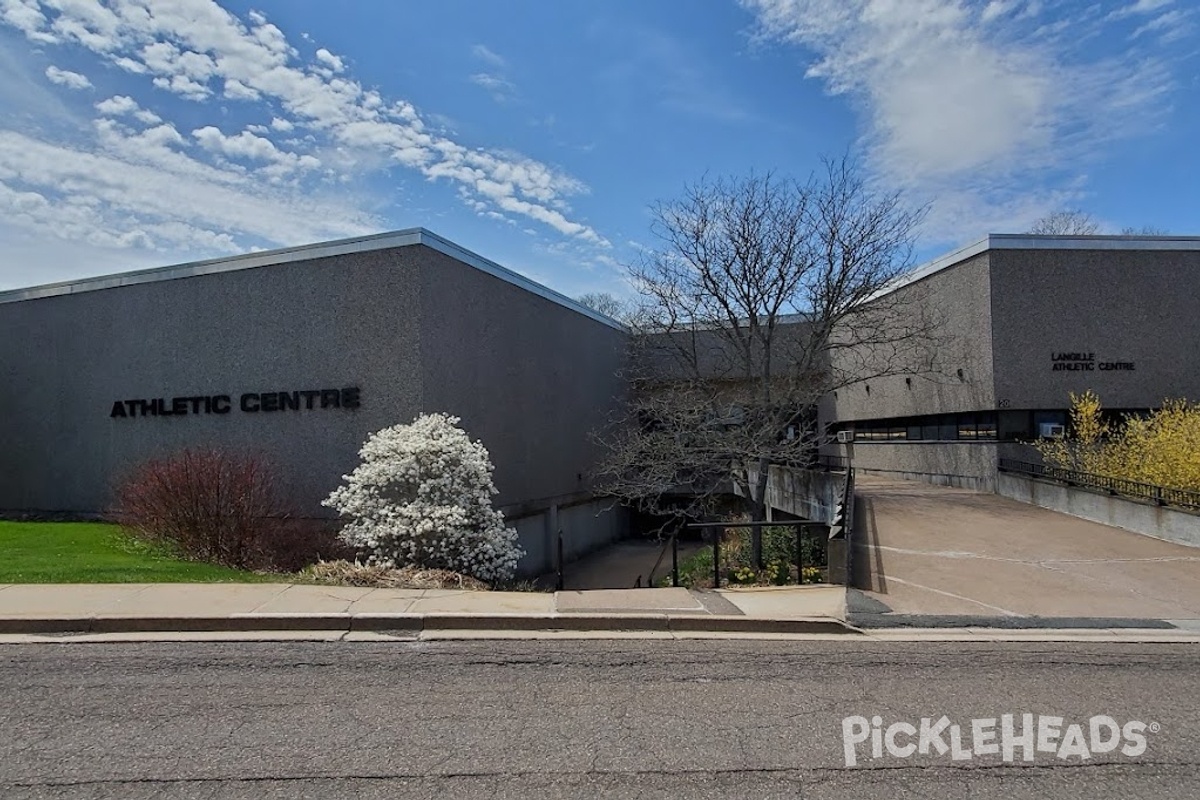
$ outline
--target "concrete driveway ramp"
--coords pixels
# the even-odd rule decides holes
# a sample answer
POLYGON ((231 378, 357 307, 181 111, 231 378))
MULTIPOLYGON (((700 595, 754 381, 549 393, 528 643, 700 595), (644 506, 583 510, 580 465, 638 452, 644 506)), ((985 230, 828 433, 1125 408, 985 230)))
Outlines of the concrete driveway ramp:
MULTIPOLYGON (((860 475, 856 480, 854 582, 868 600, 883 604, 875 610, 894 614, 1029 617, 1143 618, 1183 620, 1200 618, 1200 550, 1025 504, 990 493, 860 475)), ((859 605, 868 615, 869 601, 859 605)))

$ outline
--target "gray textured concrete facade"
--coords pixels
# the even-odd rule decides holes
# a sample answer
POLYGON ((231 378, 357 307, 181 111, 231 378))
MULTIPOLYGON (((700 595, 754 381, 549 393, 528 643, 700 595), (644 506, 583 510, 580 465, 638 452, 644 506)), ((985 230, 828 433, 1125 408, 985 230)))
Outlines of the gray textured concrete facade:
MULTIPOLYGON (((430 410, 460 415, 464 429, 488 447, 496 467, 497 503, 515 518, 542 517, 554 506, 589 507, 588 475, 597 454, 588 434, 602 425, 625 391, 618 377, 626 336, 620 325, 424 231, 405 233, 0 294, 0 477, 0 513, 96 514, 108 507, 115 483, 136 464, 190 447, 209 446, 260 454, 277 468, 277 483, 299 516, 328 514, 319 503, 358 462, 357 451, 370 433, 430 410), (297 408, 276 409, 272 393, 348 389, 359 392, 355 409, 320 394, 297 408), (163 398, 162 413, 113 417, 115 402, 163 398), (228 413, 186 400, 187 413, 168 415, 173 398, 209 398, 229 396, 228 413)), ((540 537, 525 571, 546 568, 540 537)), ((605 518, 593 524, 602 538, 612 538, 613 522, 605 518)), ((581 536, 588 538, 586 516, 576 511, 581 536)))
POLYGON ((843 389, 822 404, 823 422, 855 430, 854 463, 861 469, 973 488, 996 489, 996 457, 1036 460, 1034 449, 1019 442, 1036 437, 1041 422, 1065 420, 1071 392, 1095 391, 1107 409, 1144 410, 1160 407, 1165 398, 1200 398, 1200 327, 1194 323, 1200 305, 1200 237, 1057 237, 996 235, 918 270, 888 296, 908 300, 937 319, 938 346, 932 369, 913 363, 911 373, 868 380, 843 389), (937 415, 959 415, 976 411, 997 428, 995 436, 968 441, 890 439, 878 432, 889 423, 915 428, 937 415))
MULTIPOLYGON (((588 476, 600 455, 591 437, 623 402, 627 334, 622 325, 432 234, 416 230, 0 293, 0 514, 95 514, 107 508, 116 481, 144 460, 201 445, 258 453, 278 468, 278 484, 301 516, 324 515, 319 503, 357 462, 357 451, 369 433, 429 411, 452 412, 493 454, 500 504, 530 551, 522 570, 533 573, 553 564, 560 529, 568 557, 620 535, 624 527, 609 501, 593 498, 588 476), (304 407, 292 408, 284 396, 296 392, 307 393, 304 407), (229 412, 210 407, 214 397, 228 397, 229 412)), ((1110 409, 1149 409, 1172 397, 1200 398, 1200 238, 993 236, 916 270, 882 297, 934 322, 933 370, 922 364, 843 387, 821 402, 821 422, 853 429, 855 467, 973 488, 995 490, 997 457, 1030 457, 1020 438, 1046 420, 1064 418, 1071 391, 1095 390, 1110 409), (956 435, 969 417, 974 438, 956 435)), ((704 341, 704 373, 725 379, 728 368, 704 341)))

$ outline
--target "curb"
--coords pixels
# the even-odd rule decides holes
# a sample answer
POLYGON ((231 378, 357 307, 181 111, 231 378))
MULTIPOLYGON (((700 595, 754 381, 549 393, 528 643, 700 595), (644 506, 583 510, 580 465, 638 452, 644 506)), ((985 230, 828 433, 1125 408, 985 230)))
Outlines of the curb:
POLYGON ((0 618, 0 634, 88 634, 111 633, 294 631, 399 632, 416 636, 424 632, 441 631, 546 631, 599 632, 612 631, 837 634, 862 635, 862 631, 840 620, 832 618, 769 619, 727 615, 605 614, 453 614, 449 613, 407 614, 368 613, 356 614, 248 614, 207 617, 128 617, 106 616, 80 617, 0 618))
POLYGON ((1086 617, 1060 617, 1026 616, 1013 617, 973 615, 881 614, 851 612, 848 616, 850 624, 865 631, 914 629, 973 628, 985 628, 998 630, 1027 631, 1072 629, 1077 630, 1112 629, 1163 630, 1180 630, 1178 626, 1166 620, 1154 618, 1086 617))

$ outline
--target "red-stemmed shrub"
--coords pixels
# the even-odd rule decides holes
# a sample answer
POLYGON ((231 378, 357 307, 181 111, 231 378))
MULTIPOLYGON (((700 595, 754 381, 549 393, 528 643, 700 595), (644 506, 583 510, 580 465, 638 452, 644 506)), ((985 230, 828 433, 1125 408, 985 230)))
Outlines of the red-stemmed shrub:
POLYGON ((119 487, 110 517, 142 539, 173 544, 186 557, 240 569, 266 569, 292 572, 321 558, 343 558, 345 547, 338 542, 332 526, 319 520, 296 519, 287 513, 277 497, 270 467, 260 458, 213 449, 189 449, 164 458, 150 460, 136 467, 119 487))

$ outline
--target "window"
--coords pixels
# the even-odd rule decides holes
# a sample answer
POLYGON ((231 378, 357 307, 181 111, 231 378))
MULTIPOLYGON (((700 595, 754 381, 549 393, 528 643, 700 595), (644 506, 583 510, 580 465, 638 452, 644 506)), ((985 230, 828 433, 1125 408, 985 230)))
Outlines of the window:
POLYGON ((858 421, 854 423, 856 439, 863 441, 911 442, 928 441, 996 441, 998 436, 998 414, 993 411, 983 411, 891 419, 858 421))

